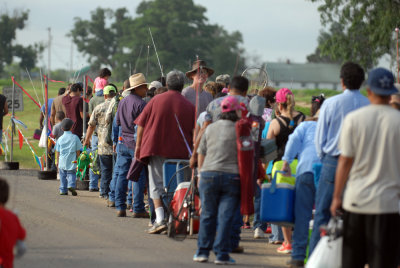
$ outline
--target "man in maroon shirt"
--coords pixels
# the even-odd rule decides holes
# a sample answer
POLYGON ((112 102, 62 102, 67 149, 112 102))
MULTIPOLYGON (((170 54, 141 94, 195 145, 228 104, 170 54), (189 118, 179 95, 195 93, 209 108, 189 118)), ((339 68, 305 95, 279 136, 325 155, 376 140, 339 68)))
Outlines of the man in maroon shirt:
POLYGON ((70 94, 63 97, 62 100, 62 104, 64 105, 66 113, 66 118, 69 118, 74 121, 74 123, 71 129, 71 132, 76 135, 81 139, 83 132, 83 99, 81 96, 83 89, 81 83, 76 83, 71 86, 71 90, 70 94))
POLYGON ((193 139, 193 130, 195 122, 195 107, 181 94, 184 84, 184 73, 175 70, 168 73, 166 81, 168 91, 162 94, 156 95, 145 107, 143 111, 135 121, 137 127, 137 134, 135 158, 148 162, 149 172, 149 189, 150 197, 153 199, 156 213, 156 221, 153 226, 148 232, 152 234, 159 233, 167 229, 164 221, 164 213, 161 198, 164 193, 163 180, 162 176, 163 172, 163 163, 167 158, 178 159, 189 159, 190 155, 187 145, 191 147, 193 139), (179 128, 176 119, 178 119, 182 130, 182 134, 179 128))

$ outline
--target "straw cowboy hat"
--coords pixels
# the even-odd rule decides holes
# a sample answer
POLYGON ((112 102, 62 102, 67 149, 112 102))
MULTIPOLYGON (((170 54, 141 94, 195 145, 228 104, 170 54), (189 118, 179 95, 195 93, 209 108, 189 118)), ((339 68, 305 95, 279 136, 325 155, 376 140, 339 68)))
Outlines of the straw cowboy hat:
POLYGON ((201 70, 203 69, 207 71, 209 78, 214 72, 214 70, 206 66, 206 65, 205 61, 201 60, 198 60, 194 62, 192 66, 192 70, 185 73, 188 78, 193 80, 192 76, 199 70, 201 70))
POLYGON ((143 85, 147 85, 145 77, 142 73, 138 73, 130 76, 129 79, 130 88, 126 89, 127 90, 131 90, 143 85))

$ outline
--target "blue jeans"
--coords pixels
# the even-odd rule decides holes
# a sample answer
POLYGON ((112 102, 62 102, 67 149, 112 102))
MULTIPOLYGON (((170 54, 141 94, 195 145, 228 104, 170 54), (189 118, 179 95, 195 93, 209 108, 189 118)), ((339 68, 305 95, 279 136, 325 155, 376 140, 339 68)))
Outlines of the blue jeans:
POLYGON ((309 255, 311 255, 318 242, 320 238, 320 234, 319 230, 320 226, 328 223, 331 216, 330 211, 330 205, 331 205, 334 187, 334 181, 338 159, 339 158, 327 155, 322 159, 322 165, 320 177, 316 193, 316 198, 315 202, 316 208, 314 219, 314 224, 309 247, 309 255))
POLYGON ((303 261, 306 257, 306 253, 309 230, 309 223, 312 217, 312 212, 315 199, 315 193, 316 191, 314 181, 314 176, 312 172, 307 172, 296 176, 295 208, 295 224, 293 238, 293 244, 292 259, 297 260, 303 261))
POLYGON ((127 205, 133 205, 133 198, 132 193, 133 183, 132 181, 128 181, 128 188, 127 201, 127 205))
POLYGON ((255 187, 254 206, 254 212, 253 229, 261 228, 264 232, 266 230, 266 226, 267 227, 265 222, 261 221, 261 214, 260 216, 261 210, 260 212, 261 206, 261 190, 258 184, 256 184, 255 187))
POLYGON ((113 162, 113 155, 99 155, 101 172, 100 193, 101 196, 108 198, 108 194, 110 191, 110 183, 112 178, 113 162))
POLYGON ((66 193, 68 192, 68 188, 76 188, 76 171, 74 170, 69 170, 59 169, 60 181, 60 188, 59 186, 60 193, 66 193))
MULTIPOLYGON (((116 163, 116 158, 117 158, 116 154, 114 154, 113 159, 114 162, 113 173, 112 179, 110 183, 109 201, 115 202, 115 191, 116 183, 119 171, 119 168, 116 163)), ((119 144, 117 144, 116 151, 118 151, 119 144)))
MULTIPOLYGON (((126 177, 130 167, 132 160, 134 156, 134 150, 129 148, 121 142, 118 147, 116 164, 119 169, 118 175, 116 183, 115 194, 115 205, 117 210, 126 210, 127 193, 128 185, 128 181, 126 177)), ((138 182, 133 182, 133 193, 134 191, 133 204, 134 202, 133 211, 136 213, 145 212, 144 203, 144 189, 146 182, 145 170, 143 170, 140 177, 138 182)))
POLYGON ((271 234, 269 238, 270 241, 283 241, 284 239, 281 227, 277 225, 273 224, 271 224, 271 234))
MULTIPOLYGON (((101 177, 97 174, 94 174, 92 170, 93 169, 90 169, 89 174, 89 189, 98 189, 98 185, 99 177, 101 177)), ((91 142, 91 151, 94 152, 98 147, 98 138, 96 135, 92 135, 91 142)))
POLYGON ((241 206, 239 201, 238 204, 236 208, 234 210, 233 220, 232 225, 230 238, 231 244, 231 251, 239 246, 240 240, 241 228, 243 225, 243 217, 241 214, 240 210, 241 206))
POLYGON ((240 200, 240 180, 238 174, 232 174, 221 172, 201 172, 199 188, 202 210, 200 218, 200 227, 198 237, 198 246, 197 255, 209 256, 209 252, 212 248, 218 260, 229 260, 229 253, 231 250, 230 236, 235 213, 240 200))

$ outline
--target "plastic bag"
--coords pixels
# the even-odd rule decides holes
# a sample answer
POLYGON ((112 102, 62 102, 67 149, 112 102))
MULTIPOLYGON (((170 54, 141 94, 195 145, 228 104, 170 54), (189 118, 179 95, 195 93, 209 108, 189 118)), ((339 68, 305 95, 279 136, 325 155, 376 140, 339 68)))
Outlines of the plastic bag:
POLYGON ((325 236, 320 239, 317 245, 309 259, 306 265, 306 268, 338 268, 342 267, 341 262, 342 264, 342 255, 343 237, 336 238, 338 239, 332 240, 329 236, 325 236))
POLYGON ((39 142, 38 146, 42 148, 45 148, 46 147, 47 137, 46 132, 44 127, 42 130, 42 131, 39 142))

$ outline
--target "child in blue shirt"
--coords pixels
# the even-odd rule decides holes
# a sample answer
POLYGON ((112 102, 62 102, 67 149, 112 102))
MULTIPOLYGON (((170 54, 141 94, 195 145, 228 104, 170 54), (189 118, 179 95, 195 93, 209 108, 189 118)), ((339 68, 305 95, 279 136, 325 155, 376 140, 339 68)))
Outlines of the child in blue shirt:
POLYGON ((68 195, 69 190, 74 197, 78 194, 75 189, 76 185, 76 164, 71 162, 76 160, 80 153, 83 148, 78 136, 74 134, 70 131, 74 122, 68 118, 64 118, 61 124, 61 127, 64 132, 64 134, 57 140, 55 149, 56 151, 57 167, 59 172, 60 178, 60 195, 68 195))

